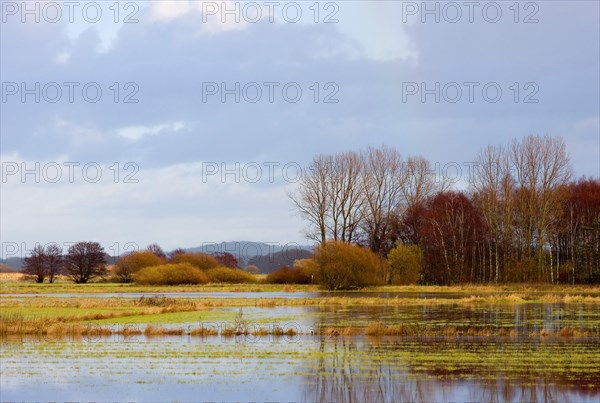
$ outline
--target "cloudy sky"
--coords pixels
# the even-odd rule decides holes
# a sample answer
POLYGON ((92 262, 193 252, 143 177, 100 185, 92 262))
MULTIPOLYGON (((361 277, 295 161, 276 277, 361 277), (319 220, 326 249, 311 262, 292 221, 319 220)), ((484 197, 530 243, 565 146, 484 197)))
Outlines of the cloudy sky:
POLYGON ((305 243, 303 222, 295 214, 285 191, 293 190, 299 167, 316 155, 385 144, 398 148, 404 155, 421 155, 430 159, 441 173, 447 167, 468 166, 481 147, 533 134, 563 136, 577 175, 600 176, 599 2, 591 1, 488 2, 426 2, 374 1, 302 2, 195 2, 187 1, 107 2, 16 2, 2 0, 1 43, 1 235, 3 257, 16 246, 20 254, 37 243, 97 240, 110 250, 157 242, 167 249, 234 240, 305 243))

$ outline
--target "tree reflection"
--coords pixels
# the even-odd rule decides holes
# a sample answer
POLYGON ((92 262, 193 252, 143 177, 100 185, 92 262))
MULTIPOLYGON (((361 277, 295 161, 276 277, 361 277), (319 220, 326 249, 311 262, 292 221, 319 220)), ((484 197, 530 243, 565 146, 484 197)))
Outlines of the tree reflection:
POLYGON ((513 374, 509 368, 486 366, 460 369, 446 369, 435 363, 429 366, 390 353, 387 358, 385 352, 406 347, 405 343, 354 338, 323 339, 319 341, 317 357, 313 367, 314 372, 304 377, 302 401, 364 402, 447 401, 479 401, 483 402, 526 401, 533 402, 596 401, 600 395, 600 376, 581 376, 578 382, 568 370, 563 373, 546 373, 542 362, 537 370, 513 374))

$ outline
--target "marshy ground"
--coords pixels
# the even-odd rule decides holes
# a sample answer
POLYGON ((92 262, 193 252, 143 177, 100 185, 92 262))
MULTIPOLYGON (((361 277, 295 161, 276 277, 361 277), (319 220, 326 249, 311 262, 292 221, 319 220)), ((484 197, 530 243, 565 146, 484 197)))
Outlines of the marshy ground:
POLYGON ((597 401, 600 396, 600 287, 542 286, 381 287, 353 292, 326 293, 313 286, 239 285, 213 285, 198 287, 145 287, 111 284, 76 285, 65 283, 42 285, 12 281, 0 282, 1 390, 1 400, 90 400, 325 400, 343 401, 520 400, 597 401))

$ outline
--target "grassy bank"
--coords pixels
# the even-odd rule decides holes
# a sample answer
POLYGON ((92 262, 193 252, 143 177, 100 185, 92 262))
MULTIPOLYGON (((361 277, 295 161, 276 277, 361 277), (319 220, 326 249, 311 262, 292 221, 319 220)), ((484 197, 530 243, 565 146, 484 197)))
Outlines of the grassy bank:
MULTIPOLYGON (((211 283, 204 285, 154 286, 145 286, 132 283, 116 283, 98 282, 86 284, 76 284, 63 278, 52 284, 40 284, 30 281, 23 281, 20 274, 10 274, 0 278, 0 294, 64 294, 111 293, 175 293, 198 292, 317 292, 323 290, 317 285, 301 285, 269 284, 263 283, 265 275, 256 275, 257 283, 247 284, 219 284, 211 283)), ((518 283, 493 285, 483 284, 463 284, 448 286, 424 286, 418 285, 369 287, 354 291, 343 291, 352 293, 379 292, 428 293, 444 293, 463 294, 467 296, 484 296, 488 294, 511 294, 534 295, 538 293, 564 295, 600 295, 600 285, 563 285, 518 283)))

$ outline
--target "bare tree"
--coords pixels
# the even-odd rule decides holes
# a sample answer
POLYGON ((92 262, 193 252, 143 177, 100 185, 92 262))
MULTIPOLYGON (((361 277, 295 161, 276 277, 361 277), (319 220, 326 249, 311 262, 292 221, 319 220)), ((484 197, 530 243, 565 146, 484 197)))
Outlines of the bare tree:
POLYGON ((169 258, 172 258, 177 255, 184 254, 186 253, 186 250, 182 248, 176 248, 176 249, 170 252, 169 254, 169 258))
POLYGON ((63 268, 64 260, 62 253, 63 253, 62 247, 56 243, 52 243, 46 247, 46 266, 49 283, 53 283, 55 279, 56 275, 60 274, 63 268))
POLYGON ((166 259, 168 257, 167 256, 163 249, 156 243, 151 243, 153 244, 148 245, 146 249, 151 252, 155 254, 158 257, 162 259, 166 259))
POLYGON ((511 210, 514 187, 514 182, 511 176, 508 155, 504 147, 490 145, 481 150, 476 160, 476 166, 470 178, 470 183, 477 206, 481 212, 485 223, 490 232, 491 238, 486 240, 488 249, 487 253, 488 261, 482 262, 484 267, 488 263, 490 278, 497 283, 500 279, 501 266, 506 263, 506 255, 511 237, 512 216, 511 210))
POLYGON ((363 230, 365 234, 370 248, 377 253, 386 254, 393 245, 391 234, 393 227, 393 223, 396 219, 402 203, 402 158, 397 150, 383 146, 379 148, 368 148, 362 154, 363 161, 362 190, 364 196, 363 211, 363 230))
POLYGON ((308 169, 304 170, 296 192, 287 194, 294 203, 299 212, 309 223, 309 228, 307 232, 307 237, 323 244, 327 242, 327 216, 331 208, 330 203, 329 181, 331 176, 330 172, 333 164, 331 156, 324 156, 322 155, 314 158, 308 169))
POLYGON ((106 256, 103 248, 98 242, 78 242, 70 247, 65 258, 65 272, 72 278, 75 283, 86 283, 93 278, 107 274, 106 263, 106 256))
MULTIPOLYGON (((538 136, 531 135, 520 141, 514 140, 511 146, 511 161, 515 169, 516 180, 521 189, 521 216, 525 225, 525 232, 524 253, 532 256, 535 250, 537 256, 538 268, 542 277, 547 276, 543 259, 545 246, 549 239, 548 232, 551 225, 560 217, 564 195, 560 190, 570 179, 572 175, 572 170, 564 141, 560 137, 538 136)), ((549 275, 550 282, 554 282, 555 278, 552 266, 551 265, 549 275)))
POLYGON ((429 160, 421 156, 410 156, 402 165, 402 170, 401 172, 402 178, 399 184, 402 193, 402 197, 405 204, 405 208, 411 208, 424 201, 439 192, 446 190, 448 183, 443 177, 436 177, 429 160))
POLYGON ((347 152, 333 156, 332 166, 329 171, 330 177, 328 190, 331 207, 330 211, 329 230, 333 240, 338 241, 351 242, 356 240, 358 226, 362 217, 362 209, 363 199, 361 189, 361 184, 362 162, 359 154, 352 152, 347 152))
POLYGON ((46 262, 46 256, 45 249, 41 244, 37 244, 30 253, 30 255, 24 259, 24 268, 23 273, 29 274, 35 276, 37 283, 43 283, 44 279, 47 275, 46 262))

